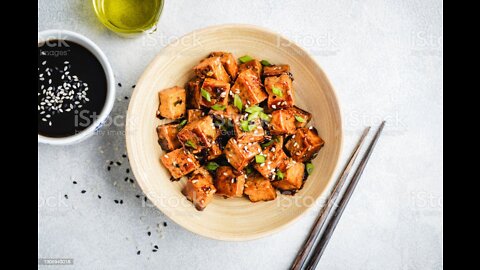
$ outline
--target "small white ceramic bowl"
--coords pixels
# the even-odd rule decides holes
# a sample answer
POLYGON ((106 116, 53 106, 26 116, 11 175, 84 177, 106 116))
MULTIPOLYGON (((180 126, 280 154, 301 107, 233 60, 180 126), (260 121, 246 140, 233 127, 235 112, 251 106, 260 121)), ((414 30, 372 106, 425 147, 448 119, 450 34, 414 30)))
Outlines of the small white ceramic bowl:
POLYGON ((112 110, 115 98, 115 83, 113 71, 107 58, 100 48, 92 41, 83 35, 71 31, 54 29, 43 31, 38 33, 38 43, 44 42, 48 40, 58 39, 63 40, 71 41, 81 45, 90 51, 100 62, 105 72, 107 84, 107 94, 104 106, 97 119, 87 128, 71 136, 58 138, 43 136, 38 133, 38 142, 53 145, 67 145, 77 143, 91 137, 102 125, 112 110))

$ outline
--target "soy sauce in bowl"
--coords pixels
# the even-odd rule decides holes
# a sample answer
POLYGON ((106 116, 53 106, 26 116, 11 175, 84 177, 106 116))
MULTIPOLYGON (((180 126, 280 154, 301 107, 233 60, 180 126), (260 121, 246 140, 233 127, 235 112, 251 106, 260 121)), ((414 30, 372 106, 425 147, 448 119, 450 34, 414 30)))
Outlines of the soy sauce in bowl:
POLYGON ((38 134, 49 138, 60 138, 72 136, 90 127, 99 116, 106 103, 108 87, 106 72, 100 62, 91 51, 79 44, 68 40, 55 39, 39 43, 38 48, 38 134))

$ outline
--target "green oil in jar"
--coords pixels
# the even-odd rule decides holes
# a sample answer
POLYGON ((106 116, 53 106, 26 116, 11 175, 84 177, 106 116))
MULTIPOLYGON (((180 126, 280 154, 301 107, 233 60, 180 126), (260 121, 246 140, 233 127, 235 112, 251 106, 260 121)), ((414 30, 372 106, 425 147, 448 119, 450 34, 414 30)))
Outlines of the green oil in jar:
POLYGON ((111 30, 117 33, 126 35, 152 31, 154 31, 162 10, 164 0, 93 0, 94 9, 100 21, 111 30))

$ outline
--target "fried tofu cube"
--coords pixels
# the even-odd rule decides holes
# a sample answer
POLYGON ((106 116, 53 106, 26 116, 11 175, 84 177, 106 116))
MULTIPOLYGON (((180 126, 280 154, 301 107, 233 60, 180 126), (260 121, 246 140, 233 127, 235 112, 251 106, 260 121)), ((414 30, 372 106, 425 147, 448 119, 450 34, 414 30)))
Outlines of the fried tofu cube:
POLYGON ((208 115, 204 117, 189 123, 181 130, 179 132, 177 136, 182 145, 187 149, 189 149, 196 153, 202 149, 210 147, 218 136, 217 130, 216 130, 211 116, 208 115))
POLYGON ((224 119, 228 119, 232 121, 232 123, 237 116, 238 116, 238 112, 239 112, 237 108, 231 105, 227 105, 225 109, 226 110, 210 110, 208 114, 212 115, 215 119, 219 119, 223 120, 224 119))
POLYGON ((238 70, 240 73, 248 69, 252 70, 260 80, 261 76, 263 67, 260 61, 259 61, 255 59, 250 61, 249 61, 240 65, 238 69, 238 70))
POLYGON ((194 155, 186 151, 182 148, 179 148, 168 153, 162 156, 161 161, 163 164, 169 171, 173 178, 177 179, 197 169, 200 165, 194 155))
POLYGON ((199 109, 191 109, 187 110, 187 122, 189 122, 189 123, 199 119, 203 117, 204 115, 203 111, 199 109))
POLYGON ((286 108, 293 106, 294 102, 292 82, 291 78, 287 75, 282 75, 277 77, 273 76, 274 77, 265 77, 265 88, 268 94, 268 99, 267 103, 269 108, 273 109, 277 109, 286 108))
POLYGON ((208 93, 207 95, 210 101, 204 96, 200 99, 200 105, 207 107, 211 107, 216 104, 224 105, 228 105, 228 100, 230 89, 230 84, 226 82, 210 78, 206 78, 202 85, 202 89, 208 93))
POLYGON ((254 174, 248 177, 245 183, 244 194, 247 195, 252 202, 265 201, 269 201, 275 199, 277 195, 275 190, 269 180, 258 174, 254 174))
POLYGON ((258 118, 251 121, 244 119, 243 120, 244 116, 238 115, 234 120, 234 129, 236 138, 239 143, 259 142, 264 140, 265 136, 265 132, 262 126, 260 119, 258 118), (249 124, 243 124, 245 120, 249 124), (242 129, 246 127, 248 128, 246 130, 242 129))
POLYGON ((236 170, 240 171, 245 168, 248 164, 255 156, 261 152, 261 146, 257 143, 239 143, 235 138, 231 138, 225 147, 224 152, 227 160, 236 170))
POLYGON ((287 164, 285 169, 281 170, 284 178, 277 181, 271 182, 274 187, 283 191, 291 191, 298 190, 302 187, 305 170, 305 166, 303 163, 294 161, 293 159, 290 159, 287 164))
POLYGON ((274 135, 292 134, 295 132, 296 128, 296 120, 291 110, 284 109, 282 110, 276 110, 272 112, 272 117, 269 126, 271 134, 274 135))
POLYGON ((272 65, 270 66, 265 66, 263 69, 263 74, 265 77, 274 76, 279 76, 284 74, 287 75, 291 74, 289 65, 272 65))
POLYGON ((213 143, 211 147, 207 149, 207 159, 208 161, 213 160, 219 157, 223 154, 223 152, 221 148, 218 143, 213 143))
POLYGON ((261 87, 261 83, 255 72, 250 69, 247 69, 241 72, 240 72, 234 85, 231 89, 232 94, 238 94, 244 105, 252 106, 257 104, 267 99, 268 95, 263 91, 261 87))
POLYGON ((203 211, 213 198, 214 193, 215 195, 216 189, 214 185, 212 177, 208 171, 203 168, 198 168, 187 181, 185 186, 181 192, 186 196, 188 200, 192 201, 196 209, 200 211, 203 211))
POLYGON ((217 168, 215 177, 214 184, 217 190, 217 194, 221 195, 227 198, 234 197, 242 197, 243 195, 245 181, 245 177, 239 172, 234 170, 231 166, 221 166, 217 168))
POLYGON ((162 149, 166 151, 171 151, 176 149, 182 147, 182 146, 177 137, 177 135, 179 131, 178 126, 179 128, 179 124, 165 124, 157 126, 158 141, 162 149))
POLYGON ((201 108, 200 104, 201 96, 201 90, 202 80, 199 78, 195 77, 195 78, 186 83, 185 90, 186 88, 187 100, 187 108, 195 109, 199 109, 201 108))
POLYGON ((221 58, 219 57, 210 57, 201 61, 198 65, 194 67, 194 71, 197 77, 202 78, 200 79, 210 78, 214 78, 214 79, 226 82, 230 82, 230 78, 226 71, 221 62, 221 58))
POLYGON ((173 120, 178 119, 184 116, 186 112, 186 90, 180 87, 176 86, 171 88, 166 89, 159 92, 159 98, 160 104, 157 112, 157 116, 158 116, 173 120))
POLYGON ((298 128, 302 128, 306 126, 311 119, 312 117, 311 113, 308 112, 296 106, 294 106, 288 109, 291 111, 292 111, 296 121, 295 122, 295 126, 298 128))
POLYGON ((223 66, 233 81, 235 79, 238 73, 238 67, 237 62, 235 58, 232 53, 224 52, 212 52, 210 56, 213 57, 220 57, 220 60, 223 66))
POLYGON ((265 147, 262 151, 261 155, 265 157, 265 162, 261 163, 254 162, 253 167, 264 177, 271 180, 274 180, 276 176, 276 171, 281 165, 285 164, 288 160, 288 156, 284 153, 283 148, 283 139, 276 139, 279 141, 274 141, 274 143, 269 146, 265 147))
POLYGON ((315 157, 319 150, 323 147, 324 143, 321 137, 319 137, 317 130, 314 128, 299 128, 285 146, 290 155, 295 161, 300 162, 305 162, 315 157))

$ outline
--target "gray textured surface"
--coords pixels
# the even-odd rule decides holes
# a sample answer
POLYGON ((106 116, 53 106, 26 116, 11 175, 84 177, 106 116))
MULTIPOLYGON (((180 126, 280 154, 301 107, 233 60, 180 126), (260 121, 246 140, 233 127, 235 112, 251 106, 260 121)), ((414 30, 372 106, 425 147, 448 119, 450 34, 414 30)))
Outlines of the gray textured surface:
MULTIPOLYGON (((339 96, 343 112, 345 133, 344 160, 365 125, 376 125, 384 118, 389 122, 363 177, 317 269, 442 269, 443 163, 442 5, 440 1, 277 1, 231 1, 213 0, 189 1, 185 0, 167 1, 157 33, 137 39, 122 39, 106 30, 94 16, 90 0, 38 0, 38 30, 57 28, 73 30, 86 35, 102 48, 111 61, 116 77, 124 86, 118 89, 118 99, 112 115, 121 121, 129 102, 122 97, 130 94, 132 85, 155 54, 172 38, 178 37, 198 28, 223 23, 248 23, 267 27, 299 42, 313 54, 328 75, 339 96)), ((60 147, 38 145, 38 258, 73 258, 76 269, 286 269, 293 259, 315 217, 312 212, 282 232, 260 240, 238 243, 213 241, 190 233, 171 222, 160 212, 142 202, 134 196, 141 193, 138 187, 124 182, 126 164, 107 173, 105 160, 120 159, 124 151, 123 126, 104 127, 105 133, 74 146, 60 147), (168 227, 155 230, 156 225, 168 221, 168 227), (158 245, 160 251, 151 253, 152 245, 158 245), (123 205, 114 204, 113 199, 123 199, 123 205), (143 251, 140 256, 135 255, 137 250, 143 251)))

